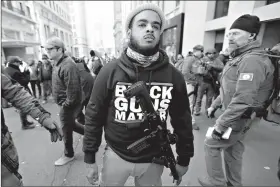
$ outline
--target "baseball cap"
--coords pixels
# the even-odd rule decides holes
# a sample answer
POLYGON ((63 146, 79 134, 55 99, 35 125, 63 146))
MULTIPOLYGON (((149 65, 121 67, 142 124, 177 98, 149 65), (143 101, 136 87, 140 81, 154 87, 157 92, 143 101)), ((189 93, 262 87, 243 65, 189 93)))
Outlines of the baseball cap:
POLYGON ((49 49, 47 48, 57 47, 65 49, 65 46, 63 42, 60 38, 56 37, 53 37, 49 38, 44 46, 44 48, 49 49))
POLYGON ((193 50, 200 50, 202 53, 204 51, 204 47, 201 45, 197 45, 193 47, 193 50))
POLYGON ((20 62, 18 63, 22 64, 22 60, 17 56, 9 56, 7 59, 8 62, 12 64, 15 63, 20 62))

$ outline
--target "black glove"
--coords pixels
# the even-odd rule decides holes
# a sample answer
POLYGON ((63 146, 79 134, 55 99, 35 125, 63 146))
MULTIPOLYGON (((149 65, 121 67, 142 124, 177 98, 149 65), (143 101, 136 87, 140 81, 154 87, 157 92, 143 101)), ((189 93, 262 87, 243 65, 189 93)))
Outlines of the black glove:
POLYGON ((214 129, 212 134, 212 138, 216 140, 220 140, 224 139, 222 137, 223 133, 224 132, 220 133, 217 131, 215 130, 217 129, 214 129))
POLYGON ((42 125, 43 126, 50 132, 51 136, 51 142, 55 142, 59 139, 61 142, 63 135, 63 134, 62 130, 58 124, 53 120, 49 117, 47 117, 47 118, 43 120, 42 125))

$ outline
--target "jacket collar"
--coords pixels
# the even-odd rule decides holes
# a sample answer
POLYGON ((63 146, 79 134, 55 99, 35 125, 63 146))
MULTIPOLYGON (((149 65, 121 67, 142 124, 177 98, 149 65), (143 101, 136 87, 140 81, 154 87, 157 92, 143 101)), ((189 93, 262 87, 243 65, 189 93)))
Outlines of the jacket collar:
POLYGON ((236 50, 231 53, 231 56, 234 57, 235 57, 241 54, 253 49, 258 48, 262 45, 261 44, 258 40, 255 40, 251 42, 246 45, 236 49, 236 50))

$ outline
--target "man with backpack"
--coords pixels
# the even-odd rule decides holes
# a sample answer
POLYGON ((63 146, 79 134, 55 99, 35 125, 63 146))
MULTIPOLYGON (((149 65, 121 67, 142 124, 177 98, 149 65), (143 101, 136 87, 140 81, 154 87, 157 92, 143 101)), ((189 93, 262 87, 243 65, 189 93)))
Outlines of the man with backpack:
POLYGON ((274 72, 275 68, 268 56, 262 55, 266 52, 260 49, 261 44, 256 38, 259 32, 261 24, 257 16, 246 14, 235 20, 231 27, 227 36, 229 44, 231 60, 228 61, 223 71, 221 79, 221 90, 220 94, 212 104, 209 111, 222 104, 225 110, 215 122, 214 129, 211 137, 205 139, 205 158, 208 177, 197 179, 202 186, 242 186, 242 157, 244 150, 243 140, 251 125, 259 122, 261 118, 255 114, 258 109, 262 108, 271 95, 273 88, 274 72), (229 139, 225 139, 221 136, 230 128, 232 129, 229 139), (226 179, 223 171, 222 162, 225 162, 226 179), (224 157, 222 160, 221 151, 224 150, 224 157))
POLYGON ((83 96, 81 84, 81 80, 78 69, 75 63, 71 57, 65 54, 65 46, 62 40, 55 36, 50 37, 46 43, 45 48, 50 59, 54 61, 52 76, 52 87, 53 97, 56 104, 60 107, 60 111, 59 115, 64 135, 65 150, 63 156, 55 162, 55 165, 64 165, 74 159, 73 138, 73 131, 83 135, 84 133, 84 129, 83 125, 75 122, 75 120, 81 108, 81 103, 83 99, 83 96))

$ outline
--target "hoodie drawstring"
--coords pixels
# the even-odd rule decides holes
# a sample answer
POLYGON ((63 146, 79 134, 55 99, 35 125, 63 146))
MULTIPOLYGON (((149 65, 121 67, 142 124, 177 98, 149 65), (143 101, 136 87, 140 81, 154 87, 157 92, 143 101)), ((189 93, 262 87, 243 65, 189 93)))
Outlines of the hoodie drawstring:
POLYGON ((136 82, 138 82, 139 78, 139 73, 138 68, 139 67, 135 66, 136 70, 136 82))
POLYGON ((148 79, 149 85, 149 91, 151 87, 151 83, 152 73, 152 69, 149 74, 149 81, 148 79))

